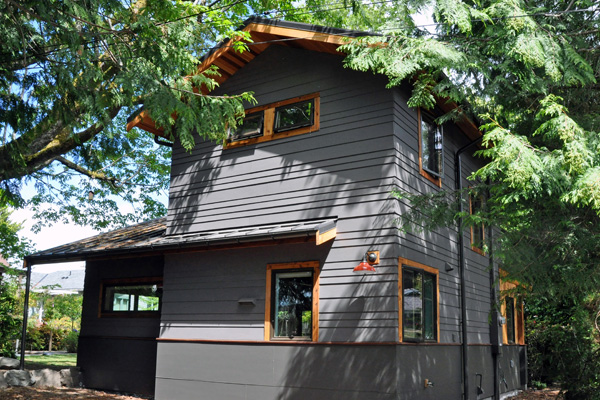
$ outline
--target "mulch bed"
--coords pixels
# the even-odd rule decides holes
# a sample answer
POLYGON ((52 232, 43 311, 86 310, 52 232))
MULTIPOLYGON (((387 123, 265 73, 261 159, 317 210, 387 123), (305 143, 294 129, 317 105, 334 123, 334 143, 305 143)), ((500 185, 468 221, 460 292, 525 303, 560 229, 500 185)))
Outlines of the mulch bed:
POLYGON ((517 396, 509 398, 511 400, 559 400, 563 399, 562 394, 559 398, 560 388, 545 388, 547 389, 535 390, 528 390, 521 393, 517 396))
POLYGON ((64 399, 75 400, 133 400, 148 399, 151 397, 141 397, 88 389, 76 388, 46 388, 24 387, 12 387, 4 389, 0 389, 0 400, 60 400, 64 399))
MULTIPOLYGON (((75 400, 130 400, 151 399, 151 397, 142 397, 87 389, 75 388, 45 388, 23 387, 13 387, 5 389, 0 389, 0 400, 60 400, 64 399, 75 400)), ((509 399, 514 400, 549 400, 554 399, 559 400, 563 397, 558 397, 560 391, 556 388, 550 388, 541 390, 529 390, 509 399)))

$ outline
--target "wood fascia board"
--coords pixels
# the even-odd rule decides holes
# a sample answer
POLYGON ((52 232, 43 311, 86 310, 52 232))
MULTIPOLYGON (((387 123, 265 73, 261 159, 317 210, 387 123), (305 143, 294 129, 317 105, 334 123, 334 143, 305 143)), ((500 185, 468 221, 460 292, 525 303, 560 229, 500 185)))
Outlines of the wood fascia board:
MULTIPOLYGON (((319 42, 320 47, 325 44, 332 46, 331 52, 335 53, 338 46, 348 43, 351 37, 347 36, 326 33, 314 32, 298 29, 268 25, 257 23, 251 23, 245 27, 242 31, 249 32, 251 36, 253 32, 275 36, 284 39, 293 39, 319 42)), ((207 70, 211 65, 215 65, 228 74, 233 75, 238 69, 242 68, 239 62, 232 63, 229 56, 236 51, 228 45, 233 41, 230 40, 224 43, 222 47, 218 49, 204 60, 197 69, 197 73, 201 73, 207 70)), ((126 125, 127 132, 134 127, 137 127, 161 137, 166 137, 163 129, 157 128, 147 111, 143 111, 126 125)), ((240 56, 246 63, 253 59, 254 55, 252 57, 244 56, 245 53, 252 54, 248 52, 241 52, 240 56)), ((220 85, 228 78, 217 79, 220 85)), ((203 87, 202 94, 209 94, 203 87)), ((262 50, 270 45, 267 42, 262 50)), ((248 44, 252 47, 252 42, 248 44)))
MULTIPOLYGON (((454 123, 459 127, 459 128, 469 139, 474 140, 482 136, 482 133, 472 120, 466 117, 454 123)), ((443 98, 435 96, 436 103, 440 109, 446 113, 459 108, 459 105, 453 101, 449 101, 447 98, 443 98)))
POLYGON ((150 117, 148 112, 145 109, 134 118, 126 124, 126 130, 129 131, 134 127, 137 127, 143 130, 164 138, 169 139, 165 133, 163 129, 157 128, 154 122, 150 117))
POLYGON ((262 24, 251 23, 243 30, 246 31, 264 33, 291 38, 295 38, 299 40, 309 40, 333 44, 339 46, 348 43, 351 37, 347 36, 317 32, 313 32, 305 30, 262 24))

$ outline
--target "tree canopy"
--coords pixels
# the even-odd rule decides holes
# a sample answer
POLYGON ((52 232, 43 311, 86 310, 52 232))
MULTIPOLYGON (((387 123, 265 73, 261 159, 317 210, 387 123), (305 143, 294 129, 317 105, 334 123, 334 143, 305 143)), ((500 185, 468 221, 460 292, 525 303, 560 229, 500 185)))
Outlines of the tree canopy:
POLYGON ((400 2, 373 2, 308 0, 299 5, 290 1, 204 2, 146 0, 123 2, 118 0, 56 1, 49 2, 1 0, 0 38, 4 46, 0 58, 0 129, 0 198, 2 206, 23 204, 19 190, 24 183, 34 182, 37 193, 29 201, 49 221, 67 217, 78 223, 104 227, 164 214, 166 209, 155 197, 168 186, 170 149, 154 144, 150 135, 135 130, 124 132, 125 119, 143 104, 157 124, 192 148, 195 130, 204 138, 218 140, 224 137, 227 125, 235 125, 243 114, 244 101, 252 101, 251 93, 236 93, 219 97, 194 93, 193 87, 214 87, 210 72, 195 74, 200 58, 223 37, 245 37, 235 29, 251 14, 379 32, 379 36, 357 40, 345 46, 347 67, 388 75, 390 87, 408 79, 416 79, 409 106, 433 107, 436 97, 453 100, 461 106, 439 121, 469 117, 480 122, 488 147, 481 152, 490 162, 474 176, 480 180, 491 182, 488 206, 481 218, 503 228, 502 242, 506 266, 528 259, 548 274, 540 274, 537 268, 519 268, 523 279, 567 280, 578 274, 590 284, 600 277, 597 261, 600 205, 600 123, 598 77, 600 66, 599 1, 573 0, 567 3, 549 0, 489 0, 485 1, 411 0, 400 2), (418 25, 416 15, 433 14, 433 26, 418 25), (134 206, 127 212, 115 200, 120 197, 134 206))
POLYGON ((23 206, 26 200, 43 222, 69 221, 99 228, 117 226, 166 214, 166 208, 156 195, 167 191, 171 149, 154 144, 152 135, 136 130, 125 132, 126 119, 143 106, 157 124, 169 135, 175 133, 188 150, 193 146, 196 132, 203 138, 218 140, 225 138, 226 126, 234 126, 243 115, 244 101, 252 102, 252 93, 238 93, 220 97, 207 96, 194 91, 194 87, 214 87, 214 71, 196 74, 202 56, 226 37, 243 39, 246 35, 236 30, 247 17, 256 14, 277 18, 359 28, 369 26, 375 30, 381 23, 380 14, 396 15, 399 9, 391 3, 375 1, 370 2, 309 0, 300 5, 290 0, 217 0, 213 1, 119 0, 53 0, 48 2, 0 0, 0 40, 3 44, 0 60, 0 205, 23 206), (35 185, 35 195, 22 197, 23 185, 35 185), (124 208, 123 201, 131 205, 124 208))
MULTIPOLYGON (((392 87, 409 78, 417 77, 409 105, 432 108, 436 98, 448 98, 461 106, 452 113, 441 117, 440 121, 469 117, 478 122, 483 132, 485 149, 479 152, 489 162, 472 177, 481 182, 489 182, 487 208, 471 222, 482 222, 502 228, 496 247, 505 269, 550 297, 589 291, 600 282, 600 129, 600 94, 598 81, 600 72, 600 2, 587 0, 564 2, 542 0, 450 1, 412 1, 415 10, 427 7, 434 13, 435 29, 426 32, 409 19, 403 20, 399 29, 390 30, 382 37, 366 38, 345 47, 349 54, 346 63, 349 67, 386 74, 392 87)), ((453 219, 457 217, 453 212, 436 214, 453 219)), ((434 225, 442 221, 429 220, 434 225)))

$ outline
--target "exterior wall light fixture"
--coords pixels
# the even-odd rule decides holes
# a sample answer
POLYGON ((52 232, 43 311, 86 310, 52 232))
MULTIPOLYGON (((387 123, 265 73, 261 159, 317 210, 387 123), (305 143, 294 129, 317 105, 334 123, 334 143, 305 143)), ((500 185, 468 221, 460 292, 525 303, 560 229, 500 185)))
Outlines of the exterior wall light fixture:
POLYGON ((362 260, 360 264, 359 264, 353 269, 353 273, 371 274, 377 272, 373 265, 379 264, 379 251, 367 251, 364 255, 362 260))

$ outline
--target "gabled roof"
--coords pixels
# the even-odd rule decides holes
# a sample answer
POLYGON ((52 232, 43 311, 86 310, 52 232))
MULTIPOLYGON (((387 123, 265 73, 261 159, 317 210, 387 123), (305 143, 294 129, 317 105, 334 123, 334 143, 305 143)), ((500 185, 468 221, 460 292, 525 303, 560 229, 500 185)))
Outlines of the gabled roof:
MULTIPOLYGON (((223 41, 203 57, 202 62, 198 69, 198 73, 202 73, 212 65, 217 66, 220 76, 213 77, 220 85, 273 44, 305 49, 313 51, 344 55, 336 50, 340 45, 348 43, 348 39, 362 36, 375 35, 370 33, 292 22, 255 17, 251 17, 244 22, 240 31, 248 32, 253 42, 247 43, 248 51, 238 52, 232 46, 232 40, 228 39, 223 41)), ((127 130, 137 127, 159 136, 164 136, 163 131, 155 126, 153 121, 145 111, 141 110, 128 118, 127 130)))
POLYGON ((142 254, 155 255, 172 252, 214 249, 217 246, 237 247, 248 243, 280 241, 288 239, 315 240, 315 244, 319 245, 333 239, 336 235, 336 219, 332 218, 289 222, 275 224, 250 226, 232 229, 208 231, 177 235, 166 235, 166 218, 165 217, 126 227, 35 253, 26 257, 30 265, 48 262, 76 261, 113 256, 137 255, 142 254))
MULTIPOLYGON (((213 77, 220 85, 273 44, 344 56, 344 53, 338 51, 339 46, 348 43, 351 38, 367 36, 377 36, 377 34, 301 23, 255 17, 252 17, 245 21, 240 30, 249 33, 254 42, 248 44, 248 51, 238 52, 231 46, 232 41, 228 39, 220 43, 211 51, 203 57, 202 62, 198 69, 199 74, 213 65, 217 67, 220 76, 213 77)), ((142 108, 128 119, 127 130, 137 127, 158 136, 166 137, 162 129, 157 128, 147 112, 142 108)), ((480 137, 481 133, 475 124, 470 120, 464 118, 456 123, 465 134, 472 140, 480 137)), ((448 112, 458 107, 454 102, 450 102, 445 99, 437 98, 437 104, 444 112, 448 112)), ((202 93, 208 93, 203 87, 202 93)))

